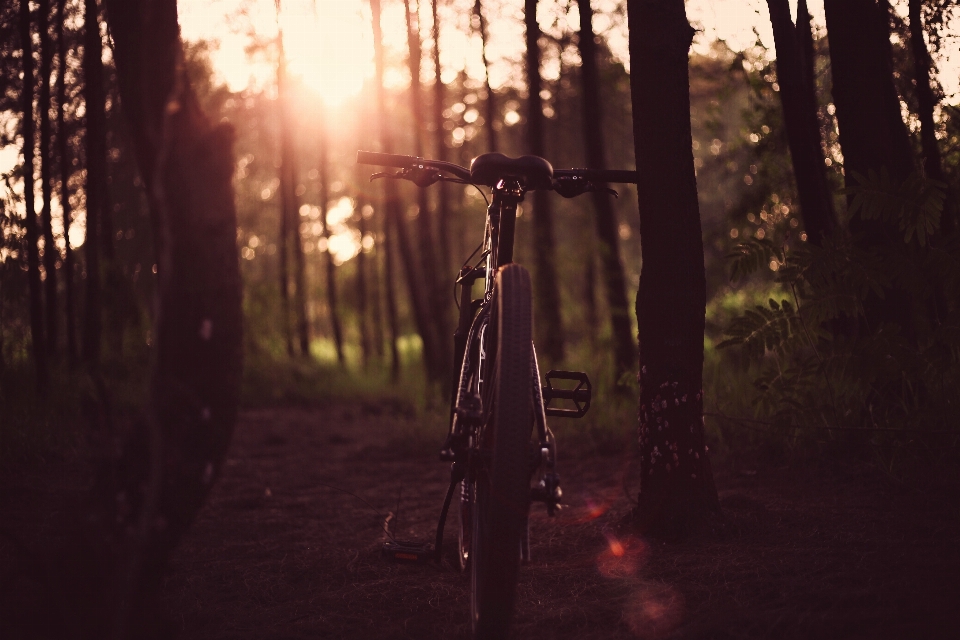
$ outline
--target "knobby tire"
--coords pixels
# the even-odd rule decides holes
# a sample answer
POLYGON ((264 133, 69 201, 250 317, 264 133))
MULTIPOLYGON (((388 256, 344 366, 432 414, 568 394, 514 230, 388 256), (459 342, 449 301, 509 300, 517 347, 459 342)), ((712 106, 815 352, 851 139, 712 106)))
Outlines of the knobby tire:
POLYGON ((521 265, 509 264, 500 269, 495 282, 492 324, 496 334, 496 353, 492 368, 492 407, 481 437, 481 448, 492 455, 488 463, 480 464, 476 479, 474 502, 471 568, 471 606, 474 637, 480 639, 505 638, 508 632, 513 612, 520 559, 521 542, 530 502, 530 482, 529 443, 533 422, 533 396, 531 372, 532 340, 531 286, 529 273, 521 265))

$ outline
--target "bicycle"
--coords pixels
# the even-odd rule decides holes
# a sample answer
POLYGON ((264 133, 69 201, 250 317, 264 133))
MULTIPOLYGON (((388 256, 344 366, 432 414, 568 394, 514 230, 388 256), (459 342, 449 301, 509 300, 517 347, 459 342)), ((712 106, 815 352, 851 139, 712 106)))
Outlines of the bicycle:
POLYGON ((439 458, 451 463, 451 481, 442 507, 434 546, 393 541, 385 543, 384 554, 401 561, 441 560, 444 526, 454 493, 459 489, 458 554, 460 569, 471 573, 471 628, 475 638, 505 638, 512 618, 519 564, 530 559, 528 518, 531 502, 543 502, 552 517, 560 507, 562 493, 556 467, 556 440, 546 421, 547 416, 582 417, 590 407, 591 385, 585 372, 549 371, 542 387, 532 335, 532 287, 529 272, 512 260, 517 209, 526 192, 539 189, 552 190, 569 199, 593 190, 616 194, 606 183, 637 183, 636 171, 572 169, 555 171, 547 160, 534 156, 511 158, 499 153, 486 153, 474 159, 469 170, 456 164, 401 155, 358 151, 357 163, 401 169, 396 173, 376 173, 370 178, 407 179, 423 189, 440 181, 491 187, 481 254, 473 266, 469 257, 456 278, 460 290, 459 319, 454 337, 455 363, 450 411, 450 429, 439 458), (485 292, 480 299, 472 299, 473 283, 482 278, 485 292), (574 408, 549 407, 553 399, 571 401, 574 408), (552 382, 563 380, 576 383, 573 388, 555 387, 552 382))

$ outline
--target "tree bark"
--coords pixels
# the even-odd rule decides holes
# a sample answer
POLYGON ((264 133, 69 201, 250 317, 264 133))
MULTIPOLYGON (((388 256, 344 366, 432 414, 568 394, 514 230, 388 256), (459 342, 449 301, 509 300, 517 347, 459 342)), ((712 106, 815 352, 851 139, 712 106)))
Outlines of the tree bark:
MULTIPOLYGON (((915 85, 923 155, 923 165, 925 173, 928 178, 942 182, 946 181, 942 166, 941 155, 935 132, 933 113, 937 101, 931 87, 930 74, 932 64, 927 46, 927 42, 921 14, 922 4, 921 0, 909 0, 909 8, 910 38, 914 64, 915 85)), ((941 222, 941 230, 946 236, 954 231, 955 222, 948 207, 945 207, 941 222)))
MULTIPOLYGON (((533 193, 533 240, 535 299, 536 326, 542 331, 538 341, 542 346, 542 354, 548 362, 559 363, 564 358, 564 338, 560 305, 559 281, 555 263, 555 248, 552 207, 549 193, 541 190, 533 193)), ((540 69, 540 56, 539 41, 541 33, 536 17, 537 0, 525 0, 526 54, 526 69, 528 100, 527 147, 529 153, 541 157, 545 156, 544 129, 542 104, 540 95, 542 84, 540 69)))
MULTIPOLYGON (((394 261, 393 254, 394 242, 398 242, 416 327, 423 343, 423 357, 428 376, 432 379, 438 379, 439 373, 436 369, 437 353, 433 332, 426 312, 427 298, 421 287, 421 283, 402 212, 402 207, 395 181, 387 179, 384 183, 384 209, 385 213, 384 228, 386 240, 387 309, 392 331, 393 373, 395 380, 399 375, 399 356, 398 347, 399 329, 396 302, 391 281, 394 261)), ((378 116, 381 150, 386 153, 393 153, 393 141, 387 118, 386 93, 383 83, 384 63, 381 22, 380 0, 370 0, 373 26, 378 116)))
POLYGON ((370 324, 368 316, 369 312, 368 300, 369 296, 367 284, 367 257, 362 242, 368 232, 367 221, 363 214, 363 210, 366 203, 362 193, 358 193, 356 200, 356 210, 358 214, 357 225, 361 240, 361 247, 357 254, 355 266, 356 272, 355 277, 357 301, 357 309, 358 327, 360 336, 361 358, 362 367, 366 369, 372 354, 369 328, 370 324))
POLYGON ((40 261, 38 244, 39 232, 35 206, 34 185, 35 143, 34 87, 35 83, 32 38, 32 18, 27 0, 20 0, 20 32, 22 55, 23 79, 21 100, 22 104, 22 117, 21 126, 24 162, 23 168, 26 242, 32 347, 32 354, 36 370, 38 390, 45 393, 48 381, 48 371, 40 271, 40 261))
POLYGON ((488 144, 488 152, 498 152, 497 133, 494 124, 497 120, 496 98, 490 84, 489 65, 487 54, 488 33, 486 21, 483 13, 481 0, 476 0, 474 6, 474 13, 477 19, 477 27, 481 40, 481 54, 484 70, 484 80, 486 95, 486 128, 488 144))
MULTIPOLYGON (((417 188, 418 215, 417 220, 417 234, 421 273, 426 291, 426 329, 433 332, 434 350, 434 362, 428 370, 435 381, 445 381, 452 366, 452 345, 449 312, 440 284, 441 280, 438 268, 433 219, 426 189, 417 188)), ((411 77, 410 91, 411 107, 414 121, 413 126, 414 156, 420 157, 424 155, 423 127, 426 122, 423 105, 423 95, 420 71, 422 56, 422 46, 419 34, 419 6, 411 12, 410 0, 404 0, 408 41, 408 60, 411 77)))
POLYGON ((73 367, 78 357, 76 337, 76 323, 74 289, 74 263, 70 237, 72 212, 69 183, 72 160, 68 143, 68 134, 65 120, 66 86, 65 80, 67 48, 64 33, 65 8, 66 0, 57 0, 56 28, 58 51, 57 108, 56 139, 59 159, 60 175, 60 197, 65 243, 63 270, 64 276, 66 346, 68 360, 73 367))
POLYGON ((878 171, 884 166, 894 181, 903 182, 913 170, 913 156, 906 128, 901 117, 899 101, 890 71, 890 61, 885 58, 885 42, 889 35, 889 26, 876 0, 823 0, 829 38, 834 97, 844 159, 845 181, 848 187, 857 185, 852 173, 867 174, 869 170, 878 171))
MULTIPOLYGON (((435 132, 436 160, 448 161, 443 115, 445 98, 445 89, 442 79, 442 72, 439 43, 440 33, 440 26, 437 6, 439 0, 433 0, 431 5, 433 24, 432 34, 433 40, 434 81, 433 92, 433 116, 435 132)), ((441 182, 436 185, 438 198, 437 207, 439 258, 439 265, 440 273, 444 275, 450 273, 452 268, 450 220, 450 196, 447 182, 441 182)), ((440 289, 442 296, 442 285, 440 289)))
POLYGON ((45 276, 44 286, 45 295, 46 345, 48 357, 54 358, 58 352, 59 332, 59 312, 57 278, 57 271, 60 255, 54 240, 52 224, 52 206, 53 158, 51 151, 51 124, 49 115, 51 102, 50 85, 53 53, 49 30, 50 5, 48 0, 39 0, 37 9, 38 15, 37 27, 40 38, 40 89, 38 97, 38 107, 40 118, 40 150, 42 203, 41 220, 44 242, 44 252, 43 257, 45 276))
POLYGON ((327 299, 338 362, 340 366, 344 366, 344 358, 342 329, 338 307, 338 300, 336 280, 336 269, 329 244, 330 234, 327 217, 329 198, 328 187, 329 183, 328 170, 328 146, 325 113, 321 117, 319 174, 320 188, 320 210, 321 234, 328 242, 327 249, 323 252, 325 261, 327 299))
POLYGON ((640 343, 639 447, 642 475, 635 521, 642 532, 679 539, 697 530, 720 508, 704 441, 702 374, 706 292, 703 246, 692 147, 689 93, 688 52, 694 32, 687 21, 683 0, 628 0, 628 15, 632 98, 643 260, 637 302, 640 343))
POLYGON ((183 70, 175 0, 108 0, 110 24, 123 106, 135 132, 135 147, 155 227, 161 234, 157 239, 159 278, 149 406, 145 419, 124 444, 119 460, 103 469, 94 491, 83 560, 87 573, 77 584, 80 602, 97 606, 79 608, 81 637, 152 638, 160 636, 158 597, 167 556, 194 519, 219 470, 235 422, 241 367, 241 286, 236 244, 236 222, 232 186, 232 127, 227 124, 212 125, 203 115, 183 70))
MULTIPOLYGON (((289 134, 286 122, 286 108, 284 103, 285 87, 285 57, 283 49, 282 34, 278 34, 279 51, 277 76, 279 109, 281 125, 281 152, 280 187, 281 191, 279 239, 277 244, 279 268, 279 285, 281 300, 281 323, 288 356, 292 358, 295 354, 291 321, 289 249, 292 222, 287 202, 288 196, 286 173, 289 164, 284 163, 289 134)), ((280 7, 278 3, 277 7, 278 15, 280 7)))
POLYGON ((84 247, 86 282, 82 352, 83 363, 90 369, 98 369, 100 360, 102 323, 101 260, 100 218, 105 206, 107 185, 105 140, 106 136, 105 101, 102 58, 102 44, 99 28, 99 12, 97 0, 84 0, 84 95, 86 118, 86 229, 84 247))
MULTIPOLYGON (((637 345, 631 334, 631 327, 627 309, 626 282, 620 257, 618 231, 616 215, 610 195, 602 192, 593 192, 596 231, 599 242, 598 246, 610 315, 614 345, 614 378, 615 384, 626 373, 635 369, 637 345)), ((603 133, 599 75, 595 39, 592 23, 593 12, 589 0, 577 0, 580 11, 580 29, 578 43, 581 56, 582 92, 582 132, 586 154, 587 166, 594 169, 607 169, 606 152, 603 133)))
MULTIPOLYGON (((776 54, 776 71, 780 97, 800 204, 800 210, 809 241, 817 245, 837 227, 837 220, 832 197, 827 180, 816 115, 816 95, 810 93, 811 82, 805 77, 804 62, 798 31, 791 20, 788 0, 767 0, 775 40, 776 54)), ((798 6, 798 15, 806 9, 798 6)))
MULTIPOLYGON (((298 197, 296 193, 297 173, 296 155, 293 138, 293 125, 282 31, 278 34, 279 46, 278 77, 278 97, 280 117, 281 154, 280 181, 281 209, 281 231, 282 241, 280 249, 282 287, 280 292, 284 300, 286 320, 285 327, 288 337, 291 329, 289 319, 289 280, 288 251, 292 250, 294 259, 293 290, 293 302, 300 355, 305 357, 309 356, 309 334, 306 307, 306 270, 300 226, 298 197)), ((288 353, 293 356, 293 340, 291 335, 288 339, 288 353)))
MULTIPOLYGON (((892 62, 890 56, 888 4, 881 0, 824 0, 824 7, 829 39, 834 98, 842 151, 845 183, 848 188, 858 186, 855 176, 886 171, 892 184, 899 187, 914 170, 913 150, 901 115, 899 98, 892 77, 892 62)), ((913 335, 919 301, 913 293, 887 286, 882 297, 870 294, 863 303, 865 330, 873 331, 885 323, 899 324, 908 338, 913 335)), ((900 230, 879 220, 865 220, 857 214, 850 220, 849 227, 860 247, 870 250, 885 246, 895 250, 904 245, 900 230)))

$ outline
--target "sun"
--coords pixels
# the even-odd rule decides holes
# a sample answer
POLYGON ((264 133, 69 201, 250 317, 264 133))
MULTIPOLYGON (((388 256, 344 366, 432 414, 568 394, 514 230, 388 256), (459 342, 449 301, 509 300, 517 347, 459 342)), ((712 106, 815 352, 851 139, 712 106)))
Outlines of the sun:
POLYGON ((360 92, 365 78, 373 75, 373 47, 369 17, 364 11, 364 5, 359 0, 323 1, 302 1, 296 2, 284 2, 280 20, 289 71, 300 78, 306 86, 328 105, 338 105, 360 92))
POLYGON ((241 91, 249 87, 268 87, 276 82, 276 60, 262 54, 248 55, 251 32, 262 42, 275 37, 279 27, 282 31, 289 73, 298 78, 327 105, 336 106, 360 92, 365 79, 374 75, 373 46, 368 4, 362 0, 282 0, 279 17, 274 2, 267 0, 180 0, 178 7, 182 36, 188 40, 210 40, 217 43, 212 55, 215 70, 231 91, 241 91))

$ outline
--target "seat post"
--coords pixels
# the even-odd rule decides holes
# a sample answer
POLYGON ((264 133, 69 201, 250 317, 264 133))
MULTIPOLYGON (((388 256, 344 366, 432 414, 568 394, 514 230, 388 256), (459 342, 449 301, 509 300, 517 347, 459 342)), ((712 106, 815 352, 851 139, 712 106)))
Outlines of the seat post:
POLYGON ((517 178, 508 178, 499 181, 494 190, 494 205, 499 211, 499 228, 496 264, 497 268, 513 262, 513 255, 517 207, 523 199, 524 192, 517 178))

